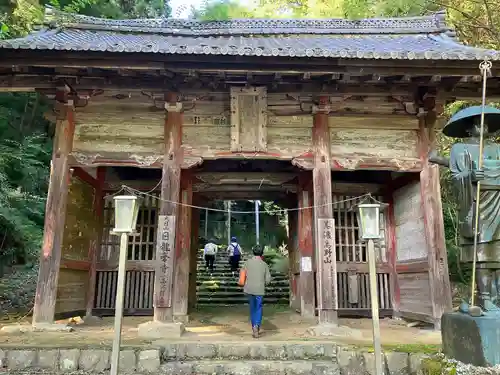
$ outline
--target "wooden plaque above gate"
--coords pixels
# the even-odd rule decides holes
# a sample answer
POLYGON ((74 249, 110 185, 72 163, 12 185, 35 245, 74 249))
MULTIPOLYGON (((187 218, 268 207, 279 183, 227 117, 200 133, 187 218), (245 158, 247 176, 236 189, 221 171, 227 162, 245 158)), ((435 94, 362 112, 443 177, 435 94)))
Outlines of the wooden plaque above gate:
POLYGON ((266 131, 267 121, 267 92, 265 87, 253 87, 249 88, 231 87, 231 151, 236 152, 263 152, 267 151, 267 135, 266 131))

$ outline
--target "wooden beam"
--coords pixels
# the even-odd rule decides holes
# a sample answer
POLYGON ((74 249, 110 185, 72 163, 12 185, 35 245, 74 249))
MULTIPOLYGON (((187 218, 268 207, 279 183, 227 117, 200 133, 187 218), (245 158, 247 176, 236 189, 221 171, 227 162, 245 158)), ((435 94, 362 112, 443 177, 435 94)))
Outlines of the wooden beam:
POLYGON ((444 223, 441 198, 439 166, 429 163, 428 158, 428 153, 433 147, 435 141, 433 137, 434 132, 433 128, 435 120, 434 105, 430 104, 425 110, 427 111, 426 115, 421 117, 419 122, 420 128, 419 136, 420 148, 420 155, 423 164, 423 168, 420 177, 421 194, 424 213, 424 221, 428 253, 430 288, 435 329, 440 329, 441 325, 441 317, 443 313, 452 310, 451 288, 448 271, 447 256, 444 228, 444 223))
POLYGON ((183 323, 187 323, 188 319, 188 303, 190 272, 191 249, 192 213, 193 209, 187 205, 192 205, 193 199, 192 179, 191 171, 182 171, 181 176, 181 186, 180 201, 182 205, 178 207, 176 251, 175 272, 174 282, 175 286, 173 295, 174 295, 173 309, 174 319, 183 323))
POLYGON ((205 193, 199 192, 198 194, 204 199, 209 201, 214 200, 280 200, 287 197, 287 192, 270 192, 272 191, 264 192, 250 192, 252 191, 244 192, 236 192, 222 191, 220 192, 211 192, 205 193))
MULTIPOLYGON (((163 79, 156 77, 124 77, 120 76, 114 77, 107 75, 100 77, 90 77, 77 74, 71 76, 55 74, 51 75, 36 75, 28 76, 12 75, 0 77, 0 90, 10 92, 39 90, 45 94, 53 93, 62 83, 71 86, 75 93, 97 90, 123 90, 128 92, 150 90, 161 92, 167 88, 181 90, 185 94, 203 91, 210 92, 224 91, 229 90, 231 84, 222 82, 219 86, 215 87, 209 82, 174 82, 168 78, 163 79)), ((312 81, 308 82, 291 80, 282 82, 278 85, 274 85, 269 77, 262 77, 260 82, 255 83, 261 86, 267 86, 268 93, 299 93, 303 95, 323 93, 330 95, 345 96, 349 95, 372 96, 405 96, 413 94, 418 86, 413 83, 404 82, 389 83, 382 81, 375 83, 361 83, 357 82, 332 84, 312 81)), ((430 83, 425 86, 438 88, 443 94, 443 98, 480 98, 479 85, 464 84, 451 87, 443 82, 430 83)), ((487 95, 492 101, 500 97, 500 87, 492 82, 488 87, 487 95)), ((246 84, 242 79, 241 84, 246 84)), ((230 82, 234 82, 233 78, 230 82)))
POLYGON ((77 177, 91 186, 95 189, 100 188, 99 181, 83 169, 84 168, 78 167, 74 167, 72 172, 72 176, 77 177))
MULTIPOLYGON (((165 98, 166 116, 164 130, 164 135, 165 149, 163 158, 162 179, 160 198, 159 216, 165 217, 165 222, 171 218, 178 218, 179 207, 175 202, 179 202, 180 188, 181 159, 182 125, 181 103, 179 103, 177 94, 169 93, 165 98)), ((160 322, 170 322, 173 320, 172 297, 173 286, 176 257, 176 247, 175 237, 176 225, 170 225, 167 232, 164 233, 164 228, 160 228, 161 223, 159 219, 158 235, 173 244, 174 249, 162 249, 162 241, 158 241, 156 249, 156 256, 157 266, 155 272, 154 297, 155 304, 154 313, 154 320, 160 322)))
POLYGON ((91 264, 89 261, 73 260, 66 259, 62 259, 61 261, 60 268, 63 269, 67 269, 83 271, 89 271, 91 264))
MULTIPOLYGON (((101 68, 110 67, 133 69, 145 66, 149 69, 170 70, 182 68, 187 71, 203 68, 221 71, 226 70, 228 66, 245 71, 251 71, 257 66, 261 69, 269 69, 273 72, 279 72, 283 69, 300 73, 322 71, 332 73, 375 74, 391 73, 405 75, 411 72, 415 75, 438 75, 445 76, 450 74, 463 76, 468 75, 477 75, 477 61, 469 60, 405 60, 394 59, 388 60, 382 59, 328 58, 310 57, 296 58, 273 56, 243 56, 197 55, 193 54, 165 55, 154 53, 122 53, 86 51, 16 50, 2 50, 5 62, 17 62, 20 66, 43 65, 46 61, 53 62, 53 66, 78 66, 85 68, 90 65, 101 68)), ((492 76, 498 75, 495 69, 492 76)))
POLYGON ((427 259, 423 259, 425 260, 406 262, 408 263, 401 263, 397 264, 396 271, 398 274, 413 273, 421 273, 428 272, 429 270, 429 263, 427 259))
POLYGON ((57 121, 51 165, 51 169, 45 214, 44 231, 38 278, 32 322, 34 326, 41 324, 52 324, 54 320, 55 308, 57 293, 57 283, 61 259, 61 248, 66 215, 66 207, 70 175, 69 156, 72 147, 75 128, 74 108, 72 101, 66 101, 61 118, 57 121))
POLYGON ((304 270, 301 265, 303 259, 313 265, 315 261, 313 243, 313 209, 308 207, 313 206, 312 187, 311 181, 312 179, 311 172, 304 172, 299 175, 299 191, 297 196, 299 209, 298 214, 298 234, 300 278, 299 279, 298 293, 300 297, 300 306, 301 316, 314 319, 316 312, 315 290, 314 273, 314 269, 308 270, 304 270))
MULTIPOLYGON (((331 159, 330 153, 331 151, 330 134, 328 120, 328 113, 330 109, 328 106, 329 98, 323 95, 319 100, 319 104, 314 115, 313 134, 314 165, 313 174, 313 184, 316 227, 318 219, 333 219, 332 202, 331 159)), ((320 308, 319 319, 320 323, 331 324, 338 324, 338 318, 336 308, 336 279, 335 254, 333 254, 333 262, 328 260, 322 249, 319 249, 319 258, 317 263, 318 275, 317 289, 320 296, 320 308)), ((318 243, 318 237, 316 243, 318 243)))
MULTIPOLYGON (((196 292, 197 290, 197 267, 199 244, 200 216, 202 213, 200 209, 194 208, 191 211, 191 252, 190 256, 189 279, 188 304, 188 312, 196 306, 197 298, 196 292)), ((193 205, 200 206, 202 205, 200 198, 197 194, 193 194, 193 205)))
POLYGON ((202 193, 217 192, 225 192, 223 191, 232 192, 253 192, 251 193, 260 192, 264 193, 267 192, 296 192, 296 184, 284 184, 280 186, 266 185, 261 186, 257 184, 253 185, 235 185, 231 184, 225 185, 214 185, 199 183, 201 184, 193 184, 193 191, 202 193))
POLYGON ((98 256, 101 248, 102 238, 102 234, 104 223, 104 193, 103 188, 105 183, 106 171, 105 167, 97 167, 97 178, 93 180, 96 182, 94 194, 93 208, 98 227, 89 248, 89 259, 90 263, 89 272, 89 283, 86 308, 86 316, 91 316, 94 305, 96 282, 96 269, 98 256))

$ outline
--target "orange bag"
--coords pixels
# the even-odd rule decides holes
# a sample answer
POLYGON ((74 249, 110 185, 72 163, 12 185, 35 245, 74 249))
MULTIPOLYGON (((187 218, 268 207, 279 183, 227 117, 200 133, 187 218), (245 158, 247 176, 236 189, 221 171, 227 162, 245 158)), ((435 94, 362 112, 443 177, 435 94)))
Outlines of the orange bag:
POLYGON ((245 269, 241 269, 240 272, 238 284, 240 286, 244 286, 246 281, 246 271, 245 269))

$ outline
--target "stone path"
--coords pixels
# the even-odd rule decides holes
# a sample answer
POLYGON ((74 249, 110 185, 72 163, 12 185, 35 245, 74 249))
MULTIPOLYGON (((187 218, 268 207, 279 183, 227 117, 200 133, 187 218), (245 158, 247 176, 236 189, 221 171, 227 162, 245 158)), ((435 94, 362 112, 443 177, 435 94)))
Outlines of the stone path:
MULTIPOLYGON (((200 309, 191 315, 191 320, 187 325, 187 333, 174 342, 238 342, 242 340, 252 340, 248 319, 248 314, 246 306, 237 306, 222 308, 217 307, 200 309)), ((38 346, 69 345, 80 346, 93 345, 110 345, 113 338, 113 317, 108 317, 94 325, 74 325, 74 332, 17 333, 7 334, 0 331, 0 346, 19 346, 34 345, 38 346)), ((263 324, 264 335, 259 341, 322 341, 322 338, 312 337, 307 332, 310 327, 316 325, 314 321, 303 319, 300 315, 284 306, 267 306, 264 311, 265 318, 263 324)), ((441 337, 439 332, 399 324, 391 320, 381 320, 382 344, 391 346, 412 345, 428 345, 439 346, 441 342, 441 337)), ((363 338, 355 340, 351 337, 336 337, 335 342, 346 344, 365 345, 370 345, 372 340, 371 323, 370 319, 340 319, 340 324, 361 331, 363 338)), ((123 324, 123 343, 129 345, 147 345, 151 342, 137 338, 137 326, 141 323, 149 321, 152 317, 125 317, 123 324)))

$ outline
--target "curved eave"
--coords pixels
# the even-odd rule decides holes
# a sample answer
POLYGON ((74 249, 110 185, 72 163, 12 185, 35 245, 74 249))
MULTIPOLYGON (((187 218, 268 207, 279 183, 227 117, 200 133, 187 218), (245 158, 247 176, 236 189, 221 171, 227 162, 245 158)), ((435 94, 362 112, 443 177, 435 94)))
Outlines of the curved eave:
POLYGON ((258 57, 323 58, 399 60, 475 60, 500 60, 500 51, 489 50, 466 46, 443 34, 399 35, 316 35, 224 37, 226 36, 192 37, 169 35, 121 33, 71 29, 41 31, 23 38, 0 41, 0 49, 56 51, 127 53, 153 53, 167 55, 253 56, 258 57))

